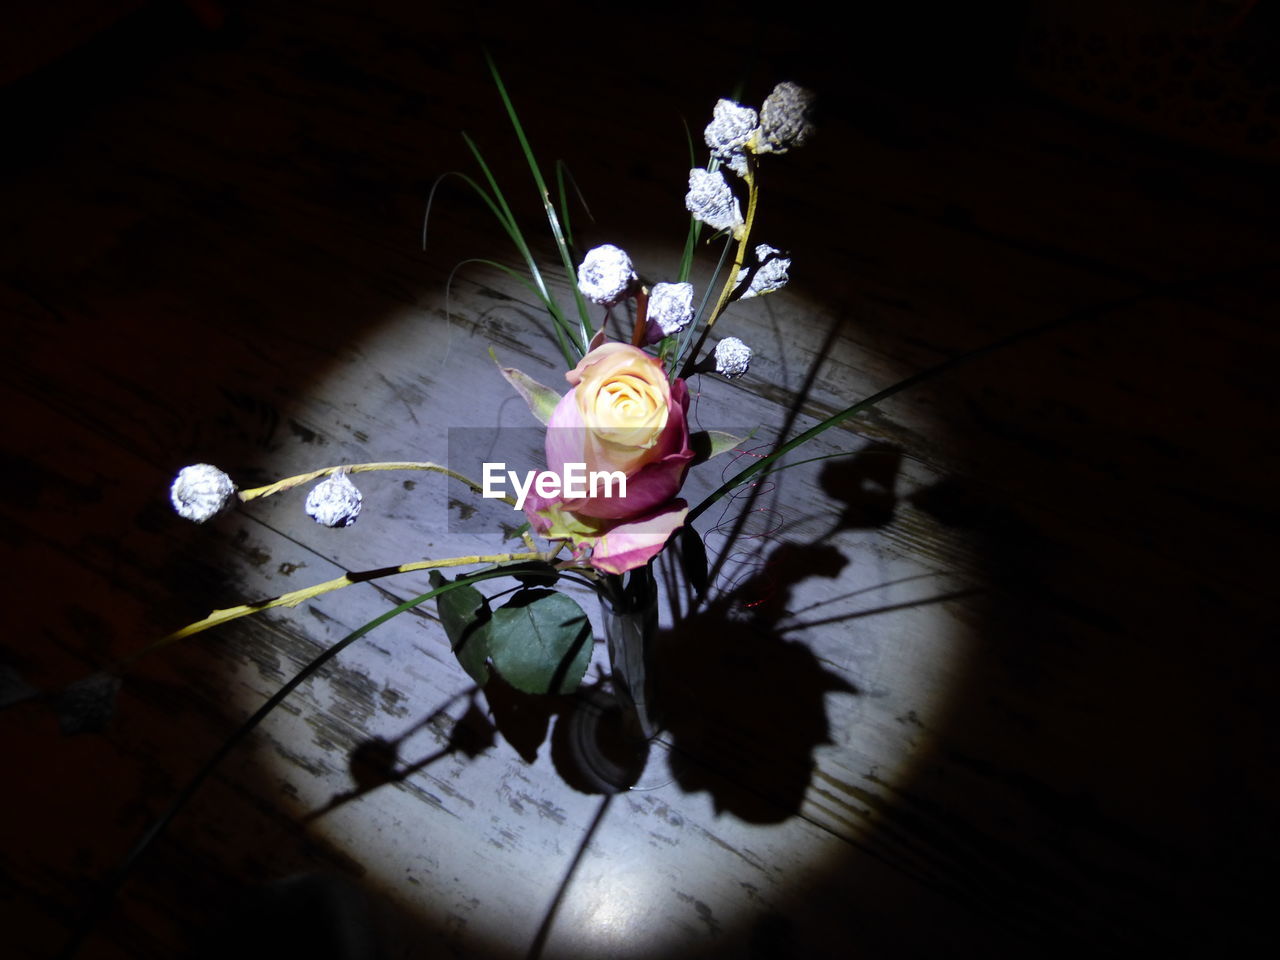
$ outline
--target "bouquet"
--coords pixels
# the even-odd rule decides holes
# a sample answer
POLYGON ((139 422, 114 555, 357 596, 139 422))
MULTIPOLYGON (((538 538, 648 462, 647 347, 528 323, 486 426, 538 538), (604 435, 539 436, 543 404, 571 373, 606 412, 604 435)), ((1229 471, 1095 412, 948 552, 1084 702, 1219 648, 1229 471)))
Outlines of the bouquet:
POLYGON ((678 274, 653 283, 643 280, 626 251, 606 243, 576 255, 563 188, 559 213, 496 68, 493 75, 541 197, 553 239, 572 282, 576 309, 572 314, 556 303, 494 175, 475 143, 467 139, 484 181, 461 175, 497 218, 523 258, 529 275, 520 277, 547 309, 549 338, 566 362, 565 388, 540 383, 516 368, 498 365, 501 374, 545 429, 545 465, 524 474, 487 461, 478 479, 436 462, 342 463, 245 491, 214 465, 196 464, 182 469, 170 488, 173 505, 183 517, 202 523, 233 502, 246 502, 314 483, 304 501, 307 514, 325 527, 348 527, 357 521, 364 499, 351 477, 368 471, 427 470, 446 474, 483 498, 505 500, 520 516, 524 550, 409 562, 365 574, 352 574, 253 604, 217 611, 157 642, 162 645, 240 616, 295 603, 375 576, 429 570, 431 590, 393 613, 433 600, 454 653, 469 676, 483 688, 494 674, 526 695, 563 694, 577 689, 587 670, 593 649, 591 623, 576 598, 556 588, 563 580, 591 587, 601 599, 614 693, 623 706, 629 730, 639 741, 654 736, 660 723, 650 677, 651 643, 658 624, 655 561, 666 552, 678 553, 678 568, 700 598, 713 572, 691 520, 729 490, 730 483, 694 508, 680 494, 690 470, 738 446, 744 438, 721 431, 690 430, 690 379, 706 377, 738 378, 748 374, 752 350, 737 337, 709 338, 733 302, 773 293, 786 284, 791 261, 779 248, 756 241, 753 230, 760 198, 759 170, 766 157, 798 147, 810 136, 810 93, 790 82, 777 85, 759 110, 722 98, 703 134, 710 154, 705 166, 690 169, 684 201, 691 221, 678 274), (689 280, 695 254, 705 231, 723 240, 723 253, 710 287, 699 292, 689 280), (478 588, 483 580, 513 578, 518 586, 499 607, 478 588), (451 580, 440 571, 449 567, 479 567, 451 580))
MULTIPOLYGON (((111 667, 70 687, 61 699, 64 727, 92 728, 106 722, 124 668, 145 654, 235 619, 293 606, 351 585, 416 571, 429 574, 429 588, 377 616, 313 658, 248 717, 184 787, 114 872, 104 896, 112 896, 142 854, 199 789, 220 762, 296 689, 349 647, 392 618, 432 601, 453 653, 464 671, 485 691, 498 686, 531 698, 572 693, 584 681, 595 645, 589 616, 565 585, 588 588, 599 597, 612 687, 607 711, 596 711, 597 728, 615 720, 629 751, 620 764, 603 754, 587 785, 596 793, 630 788, 641 773, 650 740, 664 727, 661 689, 653 685, 653 647, 658 625, 656 564, 665 562, 669 585, 679 580, 691 615, 711 598, 730 547, 710 558, 692 522, 730 493, 778 469, 788 452, 913 382, 908 380, 851 406, 763 453, 753 452, 740 470, 733 461, 715 490, 694 504, 683 496, 689 474, 743 444, 745 436, 694 428, 689 414, 692 390, 715 389, 715 380, 747 377, 753 354, 741 338, 720 335, 733 304, 775 292, 787 283, 791 258, 755 236, 762 168, 809 138, 811 94, 792 83, 779 84, 757 109, 725 99, 718 101, 703 136, 709 152, 704 166, 691 166, 683 195, 690 222, 676 275, 649 280, 621 247, 608 243, 580 252, 574 244, 563 178, 558 177, 559 205, 552 196, 496 68, 492 74, 541 199, 550 233, 574 292, 572 311, 557 302, 489 164, 468 138, 481 177, 461 174, 511 238, 528 273, 487 261, 521 280, 547 310, 547 338, 564 362, 564 383, 544 384, 495 357, 495 386, 520 396, 541 428, 544 459, 537 470, 520 472, 489 464, 472 477, 445 463, 396 461, 331 465, 244 490, 226 472, 203 462, 183 468, 172 482, 169 499, 180 516, 201 524, 229 507, 308 487, 303 509, 317 524, 342 529, 357 523, 365 499, 354 481, 369 471, 427 471, 443 474, 482 500, 508 503, 520 547, 470 555, 420 559, 343 575, 277 596, 218 610, 157 640, 111 667), (689 278, 704 238, 722 245, 710 283, 697 290, 689 278), (501 596, 487 592, 488 581, 515 583, 501 596)), ((732 524, 730 545, 744 522, 745 509, 732 524)))

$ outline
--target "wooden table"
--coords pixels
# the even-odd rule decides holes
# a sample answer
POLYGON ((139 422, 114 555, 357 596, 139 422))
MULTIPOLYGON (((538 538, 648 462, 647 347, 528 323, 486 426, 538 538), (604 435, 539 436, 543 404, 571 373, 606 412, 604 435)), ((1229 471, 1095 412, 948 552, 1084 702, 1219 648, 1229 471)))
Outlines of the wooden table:
MULTIPOLYGON (((696 381, 695 419, 705 428, 755 427, 765 450, 800 397, 796 430, 904 378, 1025 330, 1047 328, 910 389, 817 441, 806 453, 848 455, 786 471, 761 492, 716 610, 670 633, 661 663, 670 721, 640 789, 606 797, 567 781, 556 731, 575 707, 476 690, 451 655, 431 604, 380 627, 295 694, 225 761, 143 859, 82 947, 82 957, 169 957, 184 952, 353 956, 375 939, 389 956, 899 956, 970 947, 1017 955, 1267 941, 1265 872, 1275 869, 1274 597, 1276 296, 1276 170, 1174 146, 1061 109, 993 67, 976 79, 910 62, 895 74, 839 60, 836 41, 793 23, 768 32, 745 98, 793 76, 823 94, 820 136, 766 168, 759 236, 795 257, 787 291, 733 308, 722 323, 756 350, 748 378, 696 381)), ((685 234, 682 114, 696 132, 747 59, 749 25, 694 24, 678 34, 679 75, 646 54, 654 40, 623 14, 601 16, 606 45, 571 30, 529 50, 538 21, 483 22, 466 12, 380 2, 355 12, 279 1, 240 11, 220 34, 166 34, 119 80, 107 45, 7 92, 17 135, 5 156, 2 308, 11 356, 5 398, 6 691, 55 691, 211 609, 406 560, 506 549, 499 533, 458 532, 469 494, 433 475, 369 475, 359 524, 324 530, 303 516, 301 492, 241 507, 197 528, 168 508, 168 480, 187 462, 218 463, 244 486, 339 462, 441 459, 451 427, 536 427, 496 374, 486 350, 552 384, 563 368, 528 291, 470 256, 520 266, 496 223, 456 180, 437 196, 426 253, 418 247, 424 203, 437 174, 474 168, 457 131, 474 135, 532 229, 540 211, 477 50, 489 42, 542 157, 566 159, 595 216, 576 220, 581 243, 618 242, 652 280, 671 275, 685 234)), ((420 573, 369 583, 221 628, 137 663, 105 732, 63 736, 49 698, 24 699, 4 711, 3 927, 18 956, 54 956, 114 865, 241 721, 326 646, 426 585, 420 573)), ((714 552, 742 501, 698 521, 714 552)), ((691 497, 725 476, 718 461, 695 471, 691 497)))

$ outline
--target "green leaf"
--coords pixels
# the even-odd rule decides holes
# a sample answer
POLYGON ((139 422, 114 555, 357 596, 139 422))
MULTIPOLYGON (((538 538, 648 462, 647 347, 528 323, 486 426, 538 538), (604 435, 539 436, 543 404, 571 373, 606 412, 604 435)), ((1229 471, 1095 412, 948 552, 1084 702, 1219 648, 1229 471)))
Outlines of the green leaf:
POLYGON ((516 368, 502 366, 498 361, 494 350, 490 348, 490 355, 498 365, 501 373, 528 405, 531 412, 542 424, 548 425, 555 408, 561 400, 561 396, 552 389, 536 381, 516 368))
POLYGON ((506 605, 494 611, 488 634, 489 651, 495 669, 513 686, 527 694, 564 694, 576 689, 585 673, 591 657, 593 636, 591 625, 584 610, 570 597, 552 590, 520 590, 506 605))
POLYGON ((554 584, 560 578, 560 572, 552 563, 542 560, 530 560, 505 565, 501 567, 503 571, 516 579, 525 587, 544 586, 548 587, 554 584))
POLYGON ((723 453, 733 449, 745 441, 748 437, 738 437, 723 431, 696 431, 690 434, 690 446, 695 455, 691 465, 697 465, 723 453))
MULTIPOLYGON (((492 618, 487 599, 475 587, 461 585, 437 597, 437 610, 453 652, 466 672, 480 687, 486 683, 490 673, 488 664, 492 618)), ((430 578, 431 586, 437 589, 451 582, 437 571, 431 571, 430 578)))

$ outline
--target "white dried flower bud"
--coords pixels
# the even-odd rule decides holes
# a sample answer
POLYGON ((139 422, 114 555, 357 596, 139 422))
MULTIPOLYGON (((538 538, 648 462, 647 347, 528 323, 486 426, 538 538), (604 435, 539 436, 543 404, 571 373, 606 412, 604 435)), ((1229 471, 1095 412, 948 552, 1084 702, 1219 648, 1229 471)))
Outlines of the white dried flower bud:
POLYGON ((744 150, 759 130, 757 112, 752 108, 743 106, 727 99, 720 99, 715 105, 712 122, 705 128, 704 139, 714 155, 741 177, 746 174, 748 165, 744 150))
POLYGON ((720 171, 711 173, 701 167, 690 170, 689 189, 686 198, 686 207, 695 218, 716 230, 728 230, 736 233, 744 224, 739 202, 720 171))
POLYGON ((745 177, 749 169, 749 162, 746 154, 742 152, 738 152, 733 154, 722 161, 722 165, 733 171, 738 177, 745 177))
POLYGON ((201 524, 219 513, 236 492, 236 485, 226 473, 209 464, 200 463, 182 468, 171 485, 171 501, 178 515, 201 524))
POLYGON ((306 513, 316 522, 328 527, 345 527, 355 522, 361 512, 363 496, 345 474, 339 473, 320 481, 309 493, 305 505, 306 513))
POLYGON ((661 282, 655 284, 650 293, 647 316, 649 320, 657 323, 661 329, 664 336, 669 336, 678 332, 688 325, 694 317, 693 298, 694 289, 692 282, 670 283, 661 282))
POLYGON ((751 349, 740 339, 733 337, 727 337, 718 342, 715 351, 716 372, 730 379, 742 376, 747 372, 752 355, 751 349))
MULTIPOLYGON (((755 249, 756 261, 761 264, 752 277, 749 288, 738 299, 747 299, 773 292, 785 286, 788 281, 788 272, 792 259, 779 256, 780 251, 766 244, 758 244, 755 249)), ((741 283, 750 272, 745 268, 739 271, 737 282, 741 283)))
POLYGON ((814 130, 808 119, 808 111, 814 99, 813 93, 791 82, 785 82, 777 85, 765 101, 760 112, 760 135, 755 147, 757 153, 783 153, 793 147, 801 146, 814 130))
POLYGON ((610 306, 622 299, 637 276, 633 270, 632 263, 626 252, 615 246, 607 244, 593 248, 588 252, 578 270, 578 286, 583 295, 594 302, 610 306))

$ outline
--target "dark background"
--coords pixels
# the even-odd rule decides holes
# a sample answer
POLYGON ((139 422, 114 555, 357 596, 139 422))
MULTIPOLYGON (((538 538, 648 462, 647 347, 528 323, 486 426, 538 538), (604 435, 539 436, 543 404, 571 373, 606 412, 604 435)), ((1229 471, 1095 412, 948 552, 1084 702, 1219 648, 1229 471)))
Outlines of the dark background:
MULTIPOLYGON (((1280 116, 1276 9, 1267 3, 1108 4, 848 5, 837 17, 805 4, 551 8, 398 3, 139 3, 92 27, 74 3, 6 12, 4 234, 0 241, 8 356, 4 525, 7 677, 51 691, 103 663, 149 622, 171 623, 217 594, 217 570, 200 566, 148 504, 174 468, 214 443, 231 464, 256 446, 252 411, 226 421, 220 403, 249 368, 191 337, 166 300, 143 312, 150 275, 226 309, 226 335, 289 341, 294 318, 237 314, 237 276, 276 269, 318 341, 360 329, 326 262, 279 238, 270 224, 324 213, 327 230, 352 230, 352 263, 412 255, 423 199, 439 171, 470 167, 458 129, 487 144, 507 141, 480 51, 491 50, 537 142, 568 158, 597 220, 654 235, 680 230, 679 210, 664 220, 660 185, 682 177, 679 116, 697 131, 711 101, 739 85, 756 101, 776 80, 793 79, 820 92, 819 133, 772 195, 768 229, 804 240, 795 282, 851 319, 846 334, 917 370, 1053 318, 1076 318, 1049 337, 1021 343, 920 389, 957 427, 936 452, 957 474, 918 505, 982 545, 998 597, 984 654, 933 749, 938 776, 922 779, 915 802, 946 829, 924 836, 967 882, 938 881, 967 921, 938 931, 906 901, 863 916, 854 884, 846 892, 871 954, 934 942, 1023 953, 1257 947, 1276 940, 1268 920, 1276 871, 1275 388, 1280 116), (219 182, 218 158, 258 164, 259 182, 219 182)), ((62 739, 45 707, 29 700, 2 714, 6 848, 23 848, 2 874, 5 928, 25 953, 59 941, 143 821, 226 732, 214 709, 161 753, 131 819, 93 812, 130 806, 113 764, 142 750, 127 729, 62 739), (47 845, 48 871, 29 852, 47 845)), ((284 875, 297 864, 265 864, 265 876, 241 877, 233 857, 189 875, 180 850, 162 855, 146 890, 167 889, 179 943, 228 910, 234 884, 284 875)), ((119 921, 91 948, 109 956, 166 949, 119 921)), ((301 393, 314 355, 281 350, 278 382, 301 393)), ((460 198, 446 225, 485 215, 460 198)), ((787 956, 785 938, 764 939, 758 954, 787 956)))

